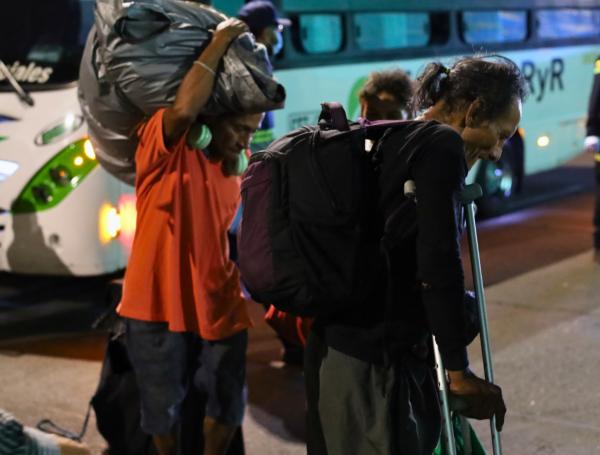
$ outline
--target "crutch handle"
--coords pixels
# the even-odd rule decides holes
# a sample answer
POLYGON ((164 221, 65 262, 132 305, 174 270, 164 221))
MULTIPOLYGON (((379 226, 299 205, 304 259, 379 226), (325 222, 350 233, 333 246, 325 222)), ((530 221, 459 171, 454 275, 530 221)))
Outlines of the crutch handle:
POLYGON ((483 193, 481 186, 477 183, 473 183, 466 186, 459 194, 459 200, 463 206, 473 202, 477 199, 481 197, 483 193))

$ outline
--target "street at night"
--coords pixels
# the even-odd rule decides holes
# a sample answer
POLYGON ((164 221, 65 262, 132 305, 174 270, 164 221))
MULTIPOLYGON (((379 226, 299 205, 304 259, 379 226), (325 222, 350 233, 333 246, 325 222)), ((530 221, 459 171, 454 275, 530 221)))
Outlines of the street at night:
MULTIPOLYGON (((588 454, 597 452, 600 430, 594 417, 599 397, 597 390, 590 389, 598 372, 598 351, 591 347, 598 341, 599 302, 595 296, 600 289, 600 267, 592 262, 591 245, 593 195, 591 181, 591 156, 582 155, 570 166, 526 181, 524 192, 530 191, 530 202, 525 195, 518 202, 520 208, 500 216, 478 221, 481 258, 485 281, 497 382, 503 387, 509 411, 503 437, 506 453, 551 453, 588 454)), ((1 402, 32 424, 43 418, 49 418, 73 431, 80 429, 88 402, 96 387, 106 340, 105 332, 90 330, 90 323, 106 309, 106 283, 118 276, 84 279, 56 279, 5 275, 1 279, 0 348, 1 402)), ((304 454, 304 400, 303 379, 300 369, 280 362, 280 344, 273 332, 262 320, 263 308, 255 304, 251 309, 255 326, 250 332, 248 367, 249 408, 244 429, 246 451, 250 454, 304 454)), ((98 452, 105 446, 92 420, 84 440, 98 452)), ((472 344, 471 355, 475 370, 481 372, 478 341, 472 344)), ((482 441, 489 441, 487 423, 475 423, 482 441)), ((467 268, 466 279, 470 286, 470 272, 467 268)))
POLYGON ((600 0, 334 0, 21 0, 3 3, 0 14, 0 455, 600 455, 600 4, 600 0))

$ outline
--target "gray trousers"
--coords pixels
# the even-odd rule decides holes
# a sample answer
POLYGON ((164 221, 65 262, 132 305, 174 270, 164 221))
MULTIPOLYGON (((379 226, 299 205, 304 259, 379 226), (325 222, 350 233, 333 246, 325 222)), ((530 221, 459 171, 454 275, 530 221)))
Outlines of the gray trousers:
POLYGON ((408 353, 399 354, 389 367, 368 363, 342 353, 329 347, 312 332, 308 340, 305 356, 305 376, 307 395, 307 435, 308 455, 431 455, 439 439, 441 423, 434 372, 425 362, 408 353))

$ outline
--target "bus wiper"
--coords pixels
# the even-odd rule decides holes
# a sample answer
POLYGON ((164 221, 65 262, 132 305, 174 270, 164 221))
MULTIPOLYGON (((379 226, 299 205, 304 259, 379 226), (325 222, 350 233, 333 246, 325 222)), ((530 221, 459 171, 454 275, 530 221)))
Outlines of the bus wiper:
POLYGON ((5 77, 8 81, 17 95, 18 95, 21 100, 30 106, 34 106, 34 101, 32 97, 25 91, 14 77, 4 62, 0 58, 0 71, 5 77))

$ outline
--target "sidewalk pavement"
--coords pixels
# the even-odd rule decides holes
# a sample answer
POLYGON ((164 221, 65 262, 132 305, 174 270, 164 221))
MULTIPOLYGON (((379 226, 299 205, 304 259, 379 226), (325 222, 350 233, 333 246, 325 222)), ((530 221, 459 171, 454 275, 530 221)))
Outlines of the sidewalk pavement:
MULTIPOLYGON (((509 411, 502 436, 504 453, 518 455, 541 454, 581 455, 600 454, 600 304, 600 266, 593 263, 591 251, 490 287, 486 289, 496 381, 502 386, 509 411)), ((100 368, 100 362, 25 355, 3 351, 0 355, 0 406, 32 426, 41 418, 50 418, 60 425, 76 431, 80 428, 88 402, 97 384, 100 368)), ((250 403, 244 426, 246 454, 293 455, 306 453, 302 443, 303 401, 302 377, 298 370, 275 367, 269 359, 274 359, 272 334, 260 329, 251 334, 248 368, 250 403)), ((96 453, 100 453, 104 444, 96 430, 93 416, 85 440, 96 453)), ((475 426, 480 437, 489 448, 489 426, 484 422, 475 422, 475 426)), ((478 344, 471 351, 474 371, 482 374, 478 344)))

